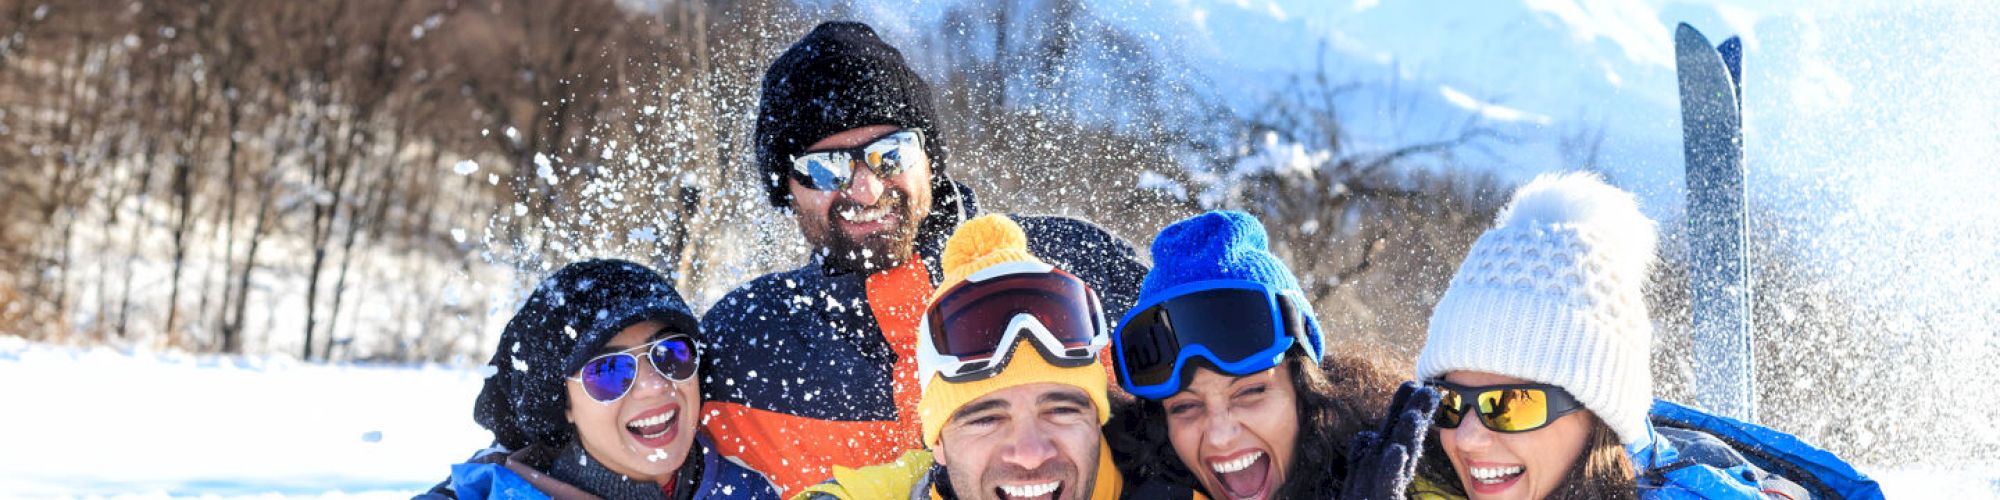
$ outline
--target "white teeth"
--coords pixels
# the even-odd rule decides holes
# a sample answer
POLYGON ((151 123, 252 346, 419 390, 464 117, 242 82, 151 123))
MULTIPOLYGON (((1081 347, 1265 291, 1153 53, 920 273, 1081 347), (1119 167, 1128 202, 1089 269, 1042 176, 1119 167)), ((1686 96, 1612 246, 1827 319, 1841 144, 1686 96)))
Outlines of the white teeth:
POLYGON ((875 222, 888 214, 886 207, 876 207, 869 209, 852 209, 844 210, 839 214, 842 218, 852 222, 863 223, 875 222))
POLYGON ((1265 454, 1261 451, 1256 451, 1242 457, 1224 462, 1211 462, 1211 466, 1214 471, 1219 474, 1226 474, 1240 471, 1248 467, 1265 454))
POLYGON ((1060 481, 1053 481, 1048 483, 1036 485, 1027 485, 1019 486, 1003 485, 999 487, 1007 496, 1014 497, 1035 497, 1048 494, 1054 492, 1060 485, 1060 481))
POLYGON ((1477 480, 1483 483, 1492 484, 1497 484, 1512 476, 1520 474, 1524 470, 1523 466, 1518 466, 1496 467, 1473 467, 1469 469, 1470 474, 1477 480))
POLYGON ((652 417, 628 423, 628 427, 640 428, 664 424, 670 421, 677 413, 677 409, 652 417))

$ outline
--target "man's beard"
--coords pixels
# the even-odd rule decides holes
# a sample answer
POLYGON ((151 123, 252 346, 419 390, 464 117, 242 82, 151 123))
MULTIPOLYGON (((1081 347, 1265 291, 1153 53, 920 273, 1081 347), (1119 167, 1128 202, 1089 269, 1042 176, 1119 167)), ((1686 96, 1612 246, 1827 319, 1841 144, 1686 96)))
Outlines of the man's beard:
POLYGON ((840 197, 829 204, 825 213, 808 214, 806 226, 802 228, 808 240, 822 256, 824 265, 832 269, 871 273, 904 265, 912 255, 915 237, 924 214, 913 210, 910 196, 901 189, 885 189, 875 205, 886 208, 886 212, 897 219, 894 227, 856 237, 837 227, 842 221, 840 214, 872 208, 840 197))

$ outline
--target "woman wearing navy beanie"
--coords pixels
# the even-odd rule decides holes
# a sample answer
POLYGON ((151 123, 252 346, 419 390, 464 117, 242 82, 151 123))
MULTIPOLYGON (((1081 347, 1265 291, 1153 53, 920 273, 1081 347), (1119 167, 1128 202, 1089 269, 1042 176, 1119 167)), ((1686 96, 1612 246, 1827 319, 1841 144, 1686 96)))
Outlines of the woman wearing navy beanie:
POLYGON ((474 404, 474 420, 494 433, 495 449, 452 467, 452 478, 419 498, 598 498, 688 500, 731 498, 776 499, 778 493, 761 474, 719 457, 710 438, 698 425, 703 392, 699 366, 702 342, 697 319, 670 282, 646 266, 622 260, 596 259, 569 264, 541 282, 504 329, 490 365, 492 370, 474 404))
POLYGON ((1210 498, 1402 498, 1414 475, 1417 455, 1437 401, 1433 390, 1408 384, 1389 396, 1396 379, 1359 355, 1330 355, 1312 308, 1291 271, 1269 250, 1265 229, 1254 217, 1241 212, 1215 210, 1165 227, 1152 243, 1153 268, 1144 279, 1139 300, 1114 333, 1114 358, 1120 386, 1142 400, 1140 413, 1130 425, 1151 444, 1134 457, 1146 472, 1194 487, 1210 498), (1395 418, 1381 418, 1385 403, 1395 418))

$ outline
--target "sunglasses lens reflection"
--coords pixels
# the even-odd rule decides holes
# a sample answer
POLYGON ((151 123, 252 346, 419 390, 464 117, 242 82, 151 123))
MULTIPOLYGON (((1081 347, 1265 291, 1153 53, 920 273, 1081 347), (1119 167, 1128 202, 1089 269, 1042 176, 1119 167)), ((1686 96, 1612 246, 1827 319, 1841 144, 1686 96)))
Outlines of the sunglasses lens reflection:
POLYGON ((842 160, 845 155, 837 153, 826 153, 817 155, 807 160, 809 176, 812 182, 810 187, 817 190, 833 190, 844 184, 851 175, 851 166, 842 160))
POLYGON ((674 338, 659 342, 652 347, 650 354, 651 360, 659 371, 670 379, 678 381, 683 381, 693 377, 697 368, 697 362, 694 345, 685 338, 674 338))
POLYGON ((636 359, 630 355, 621 354, 601 357, 589 362, 582 368, 580 379, 588 395, 596 401, 608 403, 622 397, 630 387, 636 375, 636 359))
POLYGON ((1548 398, 1546 393, 1539 389, 1505 389, 1482 392, 1478 397, 1479 411, 1482 422, 1490 429, 1501 432, 1516 432, 1535 429, 1548 422, 1548 398))
POLYGON ((864 146, 857 148, 815 151, 796 156, 792 161, 792 177, 808 188, 821 191, 831 191, 844 189, 854 176, 857 162, 865 163, 878 176, 892 176, 901 173, 913 162, 920 162, 923 157, 921 134, 916 130, 904 130, 880 138, 864 146))
POLYGON ((1464 407, 1462 399, 1457 392, 1449 389, 1439 388, 1440 399, 1435 424, 1441 428, 1457 428, 1460 424, 1464 415, 1464 407))

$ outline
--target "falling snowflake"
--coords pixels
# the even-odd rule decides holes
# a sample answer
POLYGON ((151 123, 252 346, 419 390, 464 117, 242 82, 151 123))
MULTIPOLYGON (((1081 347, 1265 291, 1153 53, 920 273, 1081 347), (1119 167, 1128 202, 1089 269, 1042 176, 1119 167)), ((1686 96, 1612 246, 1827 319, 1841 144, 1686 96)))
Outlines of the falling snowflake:
POLYGON ((651 226, 647 226, 631 230, 628 235, 628 239, 635 242, 650 243, 657 241, 658 237, 655 229, 651 226))
POLYGON ((557 181, 552 165, 551 160, 544 154, 539 152, 534 155, 533 161, 536 166, 536 176, 553 184, 557 181))

